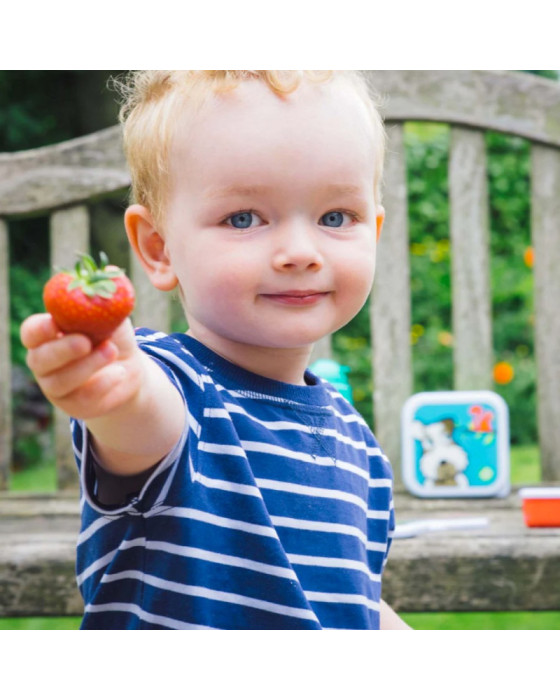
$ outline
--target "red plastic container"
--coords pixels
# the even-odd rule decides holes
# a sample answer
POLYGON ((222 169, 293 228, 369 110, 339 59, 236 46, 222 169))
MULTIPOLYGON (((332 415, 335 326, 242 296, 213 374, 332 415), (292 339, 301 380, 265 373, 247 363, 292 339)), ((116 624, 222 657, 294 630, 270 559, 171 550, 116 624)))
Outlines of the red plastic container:
POLYGON ((536 488, 526 488, 520 489, 519 494, 522 500, 522 506, 525 523, 528 527, 560 527, 560 488, 556 487, 538 487, 536 488))

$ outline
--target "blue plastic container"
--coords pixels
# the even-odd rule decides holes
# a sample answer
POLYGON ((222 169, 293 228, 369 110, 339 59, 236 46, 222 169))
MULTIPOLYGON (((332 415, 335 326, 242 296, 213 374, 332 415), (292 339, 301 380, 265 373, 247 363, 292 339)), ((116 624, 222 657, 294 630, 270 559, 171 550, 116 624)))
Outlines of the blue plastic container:
POLYGON ((330 359, 319 359, 310 366, 310 370, 316 375, 321 377, 331 383, 349 403, 353 404, 352 389, 348 379, 350 368, 330 359))

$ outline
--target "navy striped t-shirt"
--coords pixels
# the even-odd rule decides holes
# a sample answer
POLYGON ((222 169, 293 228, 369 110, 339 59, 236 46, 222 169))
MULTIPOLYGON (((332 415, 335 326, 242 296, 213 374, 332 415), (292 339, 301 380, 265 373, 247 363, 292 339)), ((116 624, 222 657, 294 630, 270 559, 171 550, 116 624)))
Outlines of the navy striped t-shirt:
POLYGON ((132 493, 121 505, 105 506, 99 500, 96 470, 82 422, 72 421, 74 448, 81 475, 82 521, 77 553, 77 581, 86 606, 81 628, 146 629, 378 629, 381 580, 394 526, 391 467, 361 416, 332 386, 307 371, 307 386, 292 385, 255 375, 227 361, 184 333, 169 335, 138 328, 136 336, 141 348, 158 362, 183 396, 187 411, 183 437, 170 454, 154 469, 138 493, 132 493))

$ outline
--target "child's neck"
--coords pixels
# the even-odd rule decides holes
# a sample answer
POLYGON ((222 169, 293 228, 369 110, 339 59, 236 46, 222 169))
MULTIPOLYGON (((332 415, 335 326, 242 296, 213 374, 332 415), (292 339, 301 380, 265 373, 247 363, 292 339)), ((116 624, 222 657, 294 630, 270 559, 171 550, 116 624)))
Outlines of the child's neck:
POLYGON ((223 338, 216 339, 211 333, 198 331, 191 328, 186 332, 218 355, 244 369, 267 378, 295 385, 306 385, 304 374, 309 362, 312 346, 307 346, 292 348, 258 347, 223 338))

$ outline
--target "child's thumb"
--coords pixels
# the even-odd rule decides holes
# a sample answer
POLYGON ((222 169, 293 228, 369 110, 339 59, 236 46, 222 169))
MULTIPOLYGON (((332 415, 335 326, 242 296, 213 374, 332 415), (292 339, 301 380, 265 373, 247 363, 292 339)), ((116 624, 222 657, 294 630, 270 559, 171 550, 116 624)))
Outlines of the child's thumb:
POLYGON ((130 356, 138 350, 136 340, 132 323, 130 318, 126 318, 115 330, 109 340, 117 346, 121 358, 130 356))

